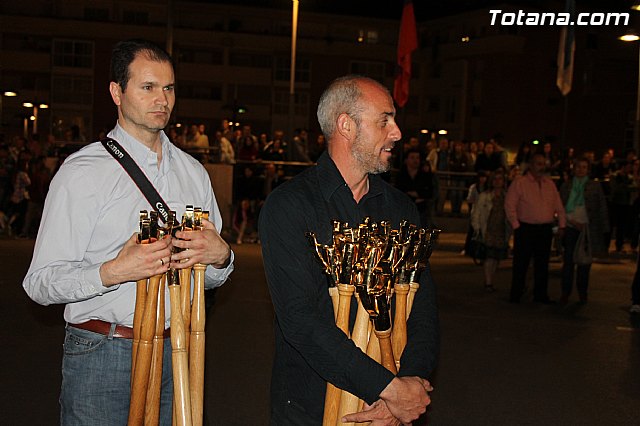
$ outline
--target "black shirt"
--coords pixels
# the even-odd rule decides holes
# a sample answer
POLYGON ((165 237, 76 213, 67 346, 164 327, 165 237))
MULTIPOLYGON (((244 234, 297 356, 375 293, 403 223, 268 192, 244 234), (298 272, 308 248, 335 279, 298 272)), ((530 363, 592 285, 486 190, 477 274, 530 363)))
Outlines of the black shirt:
MULTIPOLYGON (((315 232, 320 243, 330 244, 332 232, 332 220, 339 220, 355 227, 368 215, 375 223, 386 219, 395 230, 402 219, 418 225, 419 219, 415 205, 407 196, 384 181, 378 176, 369 175, 369 191, 358 204, 330 156, 325 151, 319 159, 317 165, 306 170, 290 181, 278 187, 268 198, 261 212, 259 225, 266 276, 275 310, 275 355, 271 388, 272 415, 279 413, 277 424, 321 424, 327 381, 360 397, 370 404, 379 399, 379 394, 395 376, 357 348, 335 324, 333 309, 328 292, 328 278, 323 272, 305 235, 307 231, 315 232)), ((408 342, 402 356, 399 376, 413 376, 428 377, 434 368, 438 349, 438 324, 435 289, 428 267, 421 275, 420 285, 407 326, 408 342)), ((355 319, 356 303, 354 297, 351 310, 351 328, 355 319)))

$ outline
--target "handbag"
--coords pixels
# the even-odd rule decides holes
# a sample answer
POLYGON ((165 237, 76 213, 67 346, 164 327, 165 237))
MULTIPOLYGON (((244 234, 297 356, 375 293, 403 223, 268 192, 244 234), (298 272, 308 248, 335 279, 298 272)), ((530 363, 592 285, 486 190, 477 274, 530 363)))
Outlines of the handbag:
POLYGON ((580 265, 587 265, 593 262, 588 226, 585 226, 582 231, 580 231, 574 250, 573 255, 573 260, 575 264, 580 265))
POLYGON ((479 233, 473 236, 469 243, 469 256, 471 256, 475 264, 480 264, 486 258, 487 248, 484 242, 483 236, 479 233))

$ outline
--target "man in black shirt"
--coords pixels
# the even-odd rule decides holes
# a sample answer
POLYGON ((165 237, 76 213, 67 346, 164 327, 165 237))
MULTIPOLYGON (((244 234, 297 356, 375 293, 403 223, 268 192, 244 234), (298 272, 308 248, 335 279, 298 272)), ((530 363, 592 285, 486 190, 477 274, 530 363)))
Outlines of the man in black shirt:
MULTIPOLYGON (((433 389, 426 379, 434 369, 438 347, 438 323, 435 290, 428 267, 421 275, 420 284, 408 322, 408 342, 401 358, 401 366, 397 377, 358 349, 336 325, 327 286, 328 282, 305 236, 305 232, 313 230, 321 244, 330 244, 334 219, 356 227, 367 215, 375 223, 386 219, 396 230, 402 219, 419 225, 419 217, 414 203, 403 193, 387 184, 377 175, 389 169, 392 149, 402 135, 395 121, 395 108, 388 90, 373 80, 357 76, 346 76, 333 81, 320 99, 317 116, 323 133, 328 139, 327 150, 318 160, 317 164, 274 190, 267 200, 260 216, 260 232, 266 276, 275 310, 276 350, 271 387, 272 425, 318 425, 322 423, 324 399, 327 382, 358 396, 367 403, 363 412, 346 416, 348 421, 373 421, 372 425, 410 423, 423 413, 430 402, 428 392, 433 389)), ((353 299, 351 328, 357 308, 353 299)))

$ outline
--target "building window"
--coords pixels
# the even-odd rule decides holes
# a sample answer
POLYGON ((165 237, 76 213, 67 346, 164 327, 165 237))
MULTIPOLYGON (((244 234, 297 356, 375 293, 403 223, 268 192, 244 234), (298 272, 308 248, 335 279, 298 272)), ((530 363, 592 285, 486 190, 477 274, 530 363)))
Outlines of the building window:
POLYGON ((208 64, 213 65, 223 65, 223 51, 221 50, 190 49, 180 49, 178 55, 179 61, 184 63, 208 64))
POLYGON ((222 100, 222 89, 221 85, 189 82, 180 82, 177 88, 177 93, 180 98, 189 99, 214 100, 222 100))
POLYGON ((430 112, 439 112, 440 110, 440 101, 439 97, 432 97, 427 100, 427 106, 428 104, 427 111, 430 112))
POLYGON ((109 20, 109 11, 108 9, 89 7, 84 7, 84 19, 90 21, 98 21, 105 22, 109 20))
POLYGON ((364 61, 352 61, 350 64, 350 73, 355 74, 364 75, 380 82, 384 82, 385 77, 386 73, 386 67, 384 62, 364 61))
POLYGON ((69 104, 91 106, 93 102, 93 81, 92 77, 82 76, 58 75, 52 76, 52 102, 58 104, 69 104))
POLYGON ((50 54, 51 52, 51 37, 42 37, 20 34, 2 33, 2 49, 8 51, 24 51, 45 53, 50 54))
POLYGON ((241 52, 232 52, 229 56, 229 65, 234 66, 256 68, 271 68, 272 64, 271 60, 271 56, 267 55, 253 53, 241 52))
POLYGON ((148 24, 149 20, 149 13, 144 11, 137 11, 125 10, 122 15, 122 19, 123 23, 130 24, 148 24))
POLYGON ((374 30, 369 30, 361 29, 359 30, 358 31, 357 42, 359 43, 376 44, 378 43, 378 31, 374 30))
MULTIPOLYGON (((274 74, 274 79, 277 81, 290 81, 291 66, 290 68, 291 60, 289 57, 277 57, 274 74)), ((298 57, 296 60, 295 81, 307 83, 310 81, 310 59, 298 57)))
POLYGON ((229 86, 229 93, 234 93, 236 99, 245 105, 249 106, 254 105, 271 105, 272 95, 271 86, 245 85, 229 86))
POLYGON ((53 49, 53 62, 54 66, 61 67, 85 68, 92 69, 93 67, 93 42, 66 40, 54 40, 53 49))
MULTIPOLYGON (((289 91, 279 90, 274 92, 274 103, 273 110, 274 114, 286 115, 289 111, 289 100, 290 96, 289 91)), ((294 115, 304 116, 308 115, 309 107, 309 94, 306 92, 296 92, 294 95, 294 115)))

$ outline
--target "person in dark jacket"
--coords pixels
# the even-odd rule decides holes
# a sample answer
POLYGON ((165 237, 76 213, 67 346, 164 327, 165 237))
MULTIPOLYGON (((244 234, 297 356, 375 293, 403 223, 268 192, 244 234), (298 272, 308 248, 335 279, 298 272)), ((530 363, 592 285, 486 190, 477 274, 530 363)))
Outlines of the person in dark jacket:
MULTIPOLYGON (((423 413, 430 402, 429 393, 433 389, 427 380, 434 368, 438 346, 438 325, 435 290, 428 268, 420 277, 420 288, 416 294, 407 324, 408 341, 400 359, 400 368, 396 376, 358 348, 336 324, 326 276, 305 236, 310 230, 316 234, 318 242, 326 245, 332 239, 333 219, 355 226, 368 216, 374 222, 387 221, 395 229, 403 219, 418 225, 419 215, 411 199, 377 176, 390 168, 393 147, 402 137, 396 121, 393 100, 386 88, 374 80, 357 76, 346 76, 333 81, 320 98, 318 120, 328 142, 326 152, 321 155, 316 166, 309 168, 273 191, 261 211, 259 225, 266 276, 275 312, 275 354, 271 388, 271 425, 322 425, 325 394, 328 382, 364 400, 366 404, 363 411, 345 416, 345 420, 351 422, 373 421, 377 424, 411 423, 423 413)), ((351 299, 351 312, 355 312, 355 298, 351 299)))
POLYGON ((562 275, 562 294, 560 304, 566 304, 572 291, 574 278, 577 269, 576 285, 580 302, 586 304, 588 296, 587 292, 588 288, 591 263, 576 264, 574 260, 574 252, 581 232, 588 236, 587 243, 592 254, 596 255, 606 253, 608 249, 608 243, 605 238, 609 231, 609 223, 606 200, 600 184, 589 179, 589 162, 585 157, 574 161, 573 177, 561 185, 560 194, 566 213, 567 224, 562 241, 564 249, 562 275))

